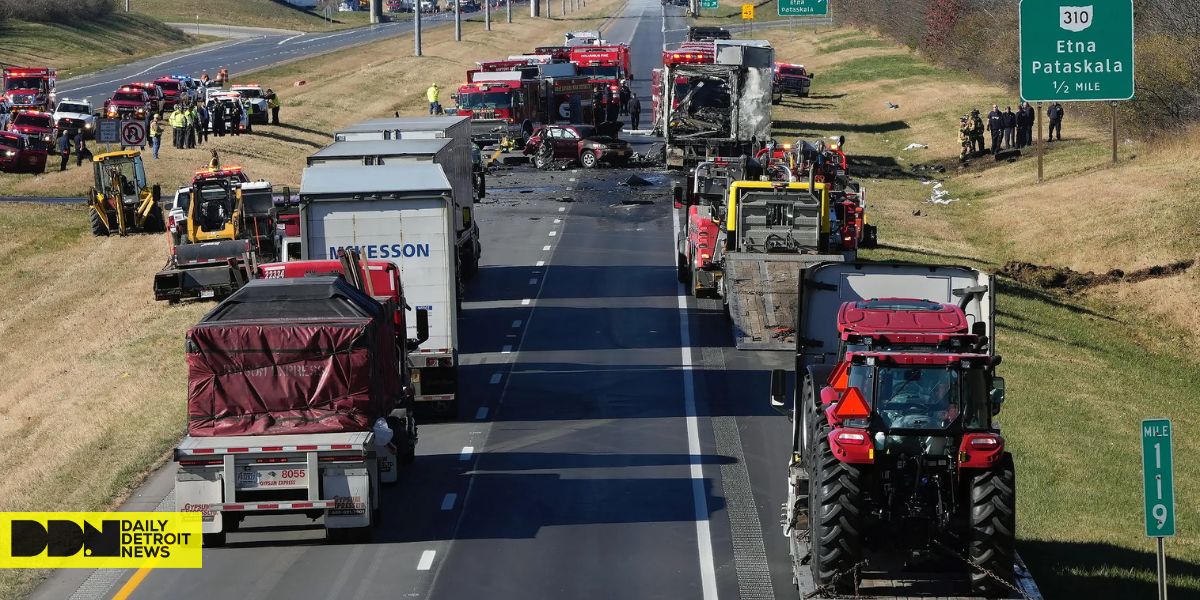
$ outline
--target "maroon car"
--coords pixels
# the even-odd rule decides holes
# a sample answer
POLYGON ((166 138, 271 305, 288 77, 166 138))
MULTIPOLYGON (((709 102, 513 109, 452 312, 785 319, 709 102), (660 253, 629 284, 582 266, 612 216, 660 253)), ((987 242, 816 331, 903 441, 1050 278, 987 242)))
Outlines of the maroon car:
POLYGON ((624 166, 630 159, 632 152, 628 143, 616 137, 621 127, 620 122, 607 122, 594 127, 582 125, 544 125, 535 130, 525 146, 524 154, 533 156, 534 165, 540 168, 546 168, 555 161, 568 161, 577 162, 586 168, 593 168, 604 162, 617 166, 624 166))
POLYGON ((39 174, 44 172, 47 160, 47 149, 34 147, 25 135, 7 131, 0 131, 0 172, 11 173, 30 173, 39 174))
POLYGON ((52 114, 46 112, 25 110, 16 112, 10 122, 8 129, 12 132, 27 135, 29 145, 36 148, 40 147, 49 148, 54 139, 54 126, 52 114))
POLYGON ((142 119, 148 118, 152 108, 150 98, 144 90, 124 86, 115 92, 111 98, 105 101, 102 114, 107 118, 142 119))

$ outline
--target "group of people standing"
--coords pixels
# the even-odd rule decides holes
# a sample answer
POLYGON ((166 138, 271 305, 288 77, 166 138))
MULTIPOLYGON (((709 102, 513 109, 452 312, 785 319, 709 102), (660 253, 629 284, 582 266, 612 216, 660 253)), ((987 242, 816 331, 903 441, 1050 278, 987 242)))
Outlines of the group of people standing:
POLYGON ((637 95, 630 87, 627 81, 622 80, 618 88, 615 92, 607 85, 598 84, 593 87, 592 104, 593 125, 598 125, 602 122, 619 120, 621 114, 629 115, 631 128, 636 130, 640 116, 640 100, 637 95))
POLYGON ((85 137, 82 129, 63 129, 58 132, 58 136, 55 141, 55 148, 61 159, 59 172, 66 170, 71 154, 74 153, 76 158, 75 163, 76 167, 82 166, 83 161, 91 159, 92 153, 87 146, 85 137))
MULTIPOLYGON (((960 119, 959 139, 961 147, 960 159, 965 160, 972 155, 988 153, 998 157, 1002 150, 1011 150, 1027 147, 1033 144, 1033 129, 1036 119, 1035 109, 1027 102, 1022 101, 1015 112, 1010 105, 1002 112, 996 103, 985 118, 980 116, 980 109, 974 109, 960 119), (991 143, 989 149, 985 145, 985 131, 990 133, 991 143)), ((1048 108, 1047 115, 1050 124, 1049 140, 1053 141, 1057 133, 1057 139, 1061 141, 1061 128, 1065 111, 1060 103, 1055 103, 1048 108)))

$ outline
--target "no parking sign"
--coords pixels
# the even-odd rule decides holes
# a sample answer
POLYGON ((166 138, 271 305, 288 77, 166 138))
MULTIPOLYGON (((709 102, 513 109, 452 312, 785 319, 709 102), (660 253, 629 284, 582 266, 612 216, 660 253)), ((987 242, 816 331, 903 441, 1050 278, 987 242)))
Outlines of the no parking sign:
POLYGON ((125 120, 121 122, 119 129, 121 145, 126 147, 141 146, 145 146, 147 130, 145 122, 141 121, 125 120))

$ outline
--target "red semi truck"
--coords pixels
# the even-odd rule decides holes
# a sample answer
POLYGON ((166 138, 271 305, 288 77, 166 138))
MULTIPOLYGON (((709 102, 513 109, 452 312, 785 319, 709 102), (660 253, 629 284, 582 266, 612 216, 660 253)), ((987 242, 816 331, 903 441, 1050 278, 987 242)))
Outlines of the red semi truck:
MULTIPOLYGON (((381 303, 343 277, 315 276, 311 277, 254 280, 233 294, 188 331, 186 338, 188 373, 188 433, 173 453, 176 463, 176 510, 202 513, 205 546, 220 545, 245 517, 258 514, 296 513, 323 520, 330 541, 366 541, 380 518, 380 484, 396 481, 398 464, 413 461, 417 434, 411 416, 411 388, 397 352, 394 316, 397 308, 389 296, 381 303)), ((351 279, 366 283, 354 261, 347 261, 351 279)))
POLYGON ((4 97, 11 109, 50 111, 55 102, 57 70, 50 68, 37 68, 9 67, 3 69, 2 73, 4 97))

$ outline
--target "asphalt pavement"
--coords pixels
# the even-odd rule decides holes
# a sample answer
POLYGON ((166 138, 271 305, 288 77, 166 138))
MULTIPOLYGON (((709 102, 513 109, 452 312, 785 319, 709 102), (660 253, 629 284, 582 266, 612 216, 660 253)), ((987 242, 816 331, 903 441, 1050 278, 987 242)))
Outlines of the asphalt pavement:
MULTIPOLYGON (((522 166, 497 170, 489 180, 488 198, 476 210, 484 241, 481 272, 468 285, 460 324, 463 404, 459 420, 421 424, 417 461, 383 494, 384 522, 369 545, 324 545, 322 529, 297 516, 251 518, 224 548, 205 550, 204 569, 133 571, 57 571, 33 598, 106 598, 124 587, 136 598, 493 598, 498 600, 540 598, 794 598, 786 547, 777 525, 789 447, 788 421, 770 411, 767 401, 767 369, 788 364, 787 357, 735 351, 720 303, 690 299, 676 280, 674 242, 678 228, 667 175, 656 171, 573 169, 545 172, 522 166), (619 184, 635 171, 652 184, 639 188, 619 184)), ((637 88, 649 117, 649 70, 659 64, 663 41, 678 41, 684 24, 674 7, 667 18, 654 0, 631 0, 604 33, 610 41, 632 41, 637 88)), ((172 509, 172 464, 153 475, 124 509, 172 509)), ((244 41, 242 49, 266 47, 266 40, 244 41)))
MULTIPOLYGON (((237 30, 233 39, 211 43, 169 54, 157 56, 103 70, 95 73, 58 82, 58 97, 63 98, 91 97, 96 103, 112 95, 113 90, 124 83, 177 74, 199 77, 205 71, 214 77, 219 69, 226 68, 235 82, 246 72, 385 39, 413 32, 413 14, 394 14, 395 21, 344 30, 324 32, 252 32, 237 30)), ((422 16, 422 29, 453 24, 453 13, 422 16)), ((483 20, 482 13, 464 13, 463 20, 483 20)), ((201 28, 202 33, 225 35, 216 30, 201 28)), ((528 10, 528 4, 522 4, 523 9, 528 10)))

